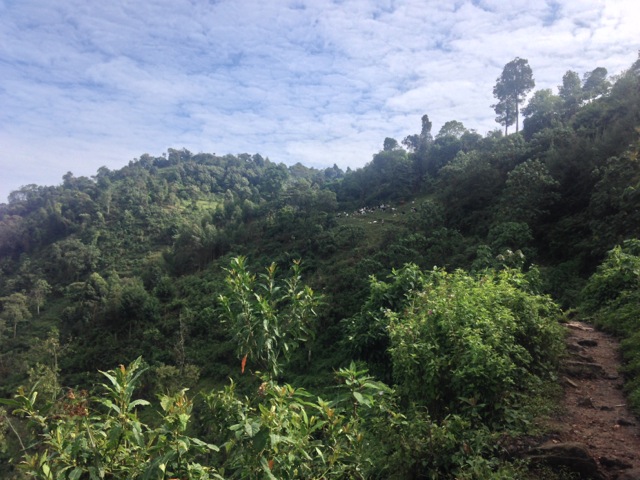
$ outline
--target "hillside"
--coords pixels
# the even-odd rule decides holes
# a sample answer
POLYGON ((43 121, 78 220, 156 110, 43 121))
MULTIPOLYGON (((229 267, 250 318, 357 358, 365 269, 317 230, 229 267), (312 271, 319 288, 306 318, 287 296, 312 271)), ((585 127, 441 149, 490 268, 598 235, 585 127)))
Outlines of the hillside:
MULTIPOLYGON (((159 158, 145 154, 118 170, 100 169, 91 179, 66 173, 60 186, 28 185, 12 193, 7 204, 0 204, 0 396, 9 400, 20 387, 38 390, 60 408, 69 408, 69 392, 87 390, 87 395, 99 395, 104 372, 111 372, 114 391, 138 369, 150 371, 136 382, 145 401, 166 393, 178 403, 182 387, 205 393, 181 421, 193 415, 197 425, 180 432, 226 447, 231 454, 201 450, 195 458, 225 477, 241 477, 244 465, 253 462, 250 476, 278 470, 281 478, 322 478, 322 469, 340 465, 334 478, 369 478, 378 467, 374 458, 390 458, 386 474, 402 464, 398 478, 423 478, 429 471, 444 478, 508 478, 523 467, 504 456, 497 439, 528 433, 533 406, 525 400, 540 401, 552 389, 561 352, 560 311, 575 309, 624 339, 631 404, 640 410, 637 326, 638 247, 633 239, 640 238, 640 61, 606 82, 606 89, 579 95, 565 84, 558 93, 535 91, 524 112, 523 131, 507 135, 498 129, 483 136, 453 120, 432 136, 428 115, 422 117, 422 131, 399 141, 389 138, 364 168, 353 171, 281 165, 254 153, 222 156, 171 149, 159 158), (289 425, 302 420, 285 416, 299 414, 321 423, 305 436, 289 425), (264 416, 270 407, 287 446, 265 445, 277 429, 264 416), (247 432, 225 440, 225 422, 238 413, 245 423, 226 425, 247 432), (303 473, 293 458, 306 459, 318 469, 303 473), (345 391, 337 396, 334 381, 336 373, 345 391), (610 320, 621 308, 626 324, 610 320), (290 453, 289 461, 278 456, 278 448, 290 453), (439 451, 425 439, 439 439, 439 451), (245 270, 233 270, 239 257, 245 270)), ((143 432, 150 434, 149 445, 160 442, 157 430, 179 408, 164 399, 162 414, 144 417, 150 428, 132 433, 143 456, 143 432)), ((2 454, 5 459, 21 455, 13 434, 6 425, 2 434, 13 442, 2 454)), ((20 406, 28 417, 44 405, 20 406)), ((79 478, 90 470, 74 469, 68 478, 79 478)), ((106 422, 97 408, 94 429, 106 422)), ((14 418, 19 431, 26 436, 27 425, 14 418)))

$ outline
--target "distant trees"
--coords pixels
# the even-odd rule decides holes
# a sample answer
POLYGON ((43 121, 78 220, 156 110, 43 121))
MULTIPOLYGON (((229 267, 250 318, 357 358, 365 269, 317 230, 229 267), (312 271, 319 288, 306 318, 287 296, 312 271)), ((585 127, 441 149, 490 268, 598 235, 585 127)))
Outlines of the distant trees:
POLYGON ((402 142, 409 151, 418 152, 425 150, 429 143, 433 140, 431 132, 432 124, 427 113, 421 117, 421 133, 407 136, 402 142))
POLYGON ((41 306, 43 306, 46 300, 47 295, 51 292, 51 287, 48 282, 44 279, 37 279, 34 284, 31 290, 31 300, 36 309, 37 314, 39 315, 41 306))
POLYGON ((551 89, 543 89, 535 92, 525 108, 521 109, 525 118, 523 128, 523 135, 528 139, 532 138, 533 134, 547 128, 553 127, 561 119, 562 107, 562 98, 552 93, 551 89))
POLYGON ((607 69, 603 67, 598 67, 593 70, 584 74, 582 80, 577 72, 568 70, 563 77, 562 84, 558 88, 558 92, 559 96, 562 101, 563 115, 565 119, 571 118, 585 102, 589 102, 606 94, 612 86, 607 77, 607 69))
POLYGON ((496 121, 505 126, 505 135, 510 125, 516 124, 516 132, 519 132, 519 108, 520 104, 525 98, 527 94, 535 85, 531 69, 527 60, 516 57, 514 60, 506 64, 500 77, 499 76, 493 90, 494 96, 498 99, 498 103, 492 106, 497 114, 496 121))
POLYGON ((607 78, 607 69, 603 67, 598 67, 592 71, 585 74, 583 78, 583 86, 582 86, 584 97, 588 102, 607 93, 611 85, 607 78))
POLYGON ((14 293, 6 297, 0 298, 0 304, 2 305, 2 309, 0 313, 0 320, 4 323, 12 324, 13 338, 16 338, 17 334, 17 325, 30 319, 32 315, 28 308, 28 299, 23 293, 14 293))
POLYGON ((383 150, 386 151, 392 151, 400 147, 398 143, 395 139, 388 137, 386 137, 383 143, 383 150))
POLYGON ((449 136, 454 137, 460 139, 462 135, 468 132, 463 123, 455 120, 451 120, 444 123, 439 132, 436 136, 436 140, 445 137, 449 136))

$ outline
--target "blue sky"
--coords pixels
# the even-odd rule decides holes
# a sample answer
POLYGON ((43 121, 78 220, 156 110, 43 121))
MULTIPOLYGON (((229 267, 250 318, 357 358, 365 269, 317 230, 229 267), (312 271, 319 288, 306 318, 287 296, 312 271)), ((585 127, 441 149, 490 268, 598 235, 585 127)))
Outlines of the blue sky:
POLYGON ((517 56, 530 61, 537 88, 556 88, 567 69, 582 74, 602 65, 613 75, 631 66, 638 54, 640 10, 636 0, 487 0, 459 1, 405 0, 108 0, 0 0, 0 203, 11 191, 28 184, 57 185, 67 171, 91 177, 102 165, 116 170, 146 152, 157 157, 170 148, 186 148, 195 153, 258 153, 277 162, 323 167, 335 164, 344 169, 362 167, 381 147, 385 137, 403 138, 420 131, 422 114, 428 113, 436 132, 447 120, 457 120, 482 134, 495 128, 492 89, 505 64, 517 56))

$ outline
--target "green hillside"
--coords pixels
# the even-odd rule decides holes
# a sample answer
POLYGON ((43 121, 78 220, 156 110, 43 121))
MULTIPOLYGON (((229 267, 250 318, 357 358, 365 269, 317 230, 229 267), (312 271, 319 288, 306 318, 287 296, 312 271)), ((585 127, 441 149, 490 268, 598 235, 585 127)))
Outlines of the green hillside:
MULTIPOLYGON (((159 158, 145 154, 117 171, 102 167, 91 179, 67 173, 59 186, 28 185, 11 193, 8 204, 0 204, 0 397, 7 399, 0 436, 4 478, 528 478, 526 465, 507 456, 502 445, 506 438, 537 433, 536 415, 552 408, 558 361, 562 353, 561 311, 576 310, 624 338, 630 400, 640 412, 640 350, 638 310, 640 214, 640 59, 628 70, 600 81, 597 88, 568 71, 557 95, 550 90, 534 91, 522 113, 522 131, 507 134, 515 118, 497 116, 504 128, 483 136, 452 119, 434 135, 428 115, 423 115, 421 131, 400 141, 387 137, 367 165, 355 171, 279 164, 257 154, 215 155, 171 149, 159 158)), ((502 113, 512 112, 511 96, 504 95, 502 113)))

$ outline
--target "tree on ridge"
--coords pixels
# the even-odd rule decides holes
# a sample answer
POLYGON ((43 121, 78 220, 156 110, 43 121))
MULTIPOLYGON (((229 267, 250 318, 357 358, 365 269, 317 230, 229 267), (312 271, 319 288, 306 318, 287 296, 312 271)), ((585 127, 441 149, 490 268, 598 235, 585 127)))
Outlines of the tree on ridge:
POLYGON ((535 82, 533 78, 532 71, 527 60, 516 57, 514 60, 506 64, 501 75, 498 79, 493 91, 494 96, 499 100, 497 104, 492 105, 497 115, 496 121, 505 126, 505 136, 507 133, 508 127, 515 122, 516 126, 516 132, 519 132, 519 107, 521 102, 525 99, 528 92, 535 87, 535 82))

